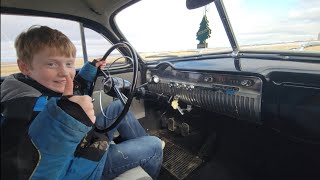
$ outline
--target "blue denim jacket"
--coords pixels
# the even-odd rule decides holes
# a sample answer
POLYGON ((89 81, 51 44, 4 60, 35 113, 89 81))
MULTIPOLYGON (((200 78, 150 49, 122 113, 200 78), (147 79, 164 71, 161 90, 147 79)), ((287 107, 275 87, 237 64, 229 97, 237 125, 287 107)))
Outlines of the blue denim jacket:
MULTIPOLYGON (((34 109, 36 111, 40 111, 36 117, 32 120, 28 130, 27 131, 33 145, 38 150, 38 160, 37 165, 30 176, 30 179, 100 179, 106 159, 107 149, 106 150, 100 161, 94 161, 81 157, 75 156, 75 152, 79 144, 92 128, 87 126, 74 118, 61 109, 57 104, 60 97, 52 97, 49 101, 43 100, 43 96, 39 96, 34 109)), ((96 75, 97 68, 88 63, 86 63, 83 68, 79 71, 78 75, 87 82, 87 87, 82 87, 87 90, 96 75)), ((10 89, 21 88, 12 86, 8 90, 10 93, 10 89)), ((2 118, 1 123, 7 120, 2 118)), ((28 90, 32 91, 32 88, 27 87, 28 90)), ((36 91, 35 96, 40 95, 36 91)), ((1 102, 4 100, 1 96, 1 102)))
POLYGON ((75 157, 74 153, 78 145, 83 138, 91 129, 91 128, 74 119, 56 105, 57 98, 51 98, 45 108, 37 116, 33 121, 29 129, 29 135, 33 143, 39 152, 41 157, 37 167, 32 175, 32 179, 100 179, 100 178, 106 158, 105 157, 107 153, 105 153, 104 157, 98 162, 93 161, 79 157, 75 157))

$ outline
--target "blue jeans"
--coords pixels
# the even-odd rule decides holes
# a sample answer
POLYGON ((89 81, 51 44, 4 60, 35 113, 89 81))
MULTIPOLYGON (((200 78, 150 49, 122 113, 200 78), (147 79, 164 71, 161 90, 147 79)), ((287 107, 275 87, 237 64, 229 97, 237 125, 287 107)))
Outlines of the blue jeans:
MULTIPOLYGON (((111 142, 113 139, 113 135, 116 130, 120 133, 121 137, 124 141, 118 144, 110 144, 109 148, 106 162, 103 173, 101 179, 111 179, 119 175, 128 170, 140 165, 153 179, 157 179, 159 173, 161 168, 163 154, 161 144, 161 140, 158 138, 153 136, 149 136, 140 124, 136 119, 130 111, 127 114, 117 127, 108 132, 107 134, 111 142)), ((114 121, 116 116, 122 111, 123 107, 122 103, 118 100, 111 103, 105 111, 106 118, 101 114, 97 116, 96 121, 97 126, 105 128, 110 126, 114 121)))

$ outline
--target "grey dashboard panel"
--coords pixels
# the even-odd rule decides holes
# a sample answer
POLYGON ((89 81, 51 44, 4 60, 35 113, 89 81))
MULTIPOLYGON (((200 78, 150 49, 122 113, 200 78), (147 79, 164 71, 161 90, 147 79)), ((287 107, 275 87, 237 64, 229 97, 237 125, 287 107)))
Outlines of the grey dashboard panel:
POLYGON ((147 79, 151 80, 156 77, 160 79, 158 83, 148 83, 148 89, 149 91, 170 96, 189 105, 192 105, 239 119, 242 119, 261 124, 260 112, 261 114, 262 84, 263 82, 261 78, 254 76, 240 75, 226 74, 228 73, 204 72, 176 70, 169 65, 164 68, 153 69, 147 72, 147 79))

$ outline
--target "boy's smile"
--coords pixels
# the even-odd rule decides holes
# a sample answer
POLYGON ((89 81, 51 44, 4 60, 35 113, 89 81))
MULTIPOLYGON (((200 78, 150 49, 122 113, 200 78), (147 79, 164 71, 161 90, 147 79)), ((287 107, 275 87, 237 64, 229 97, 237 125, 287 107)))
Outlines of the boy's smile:
POLYGON ((75 69, 75 58, 62 56, 60 55, 52 54, 52 52, 58 52, 51 49, 46 48, 44 51, 34 54, 31 65, 30 67, 22 62, 18 62, 20 69, 24 75, 27 75, 34 80, 46 87, 56 92, 63 93, 65 88, 66 80, 66 76, 71 75, 72 79, 74 78, 76 72, 75 69))

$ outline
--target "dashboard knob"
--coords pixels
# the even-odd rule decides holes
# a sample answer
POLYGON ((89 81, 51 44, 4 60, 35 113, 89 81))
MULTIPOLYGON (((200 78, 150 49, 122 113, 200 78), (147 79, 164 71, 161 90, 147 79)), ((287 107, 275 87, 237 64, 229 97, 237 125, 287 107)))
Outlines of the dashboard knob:
POLYGON ((204 77, 204 81, 207 82, 213 82, 213 77, 211 76, 206 76, 208 77, 204 77))
POLYGON ((156 75, 153 75, 152 77, 152 81, 156 84, 158 84, 160 82, 160 78, 156 75))
POLYGON ((254 84, 252 80, 242 80, 241 83, 242 86, 247 86, 248 87, 253 85, 254 84))

